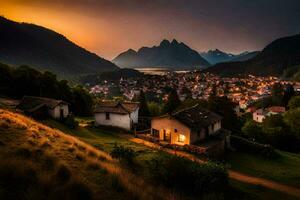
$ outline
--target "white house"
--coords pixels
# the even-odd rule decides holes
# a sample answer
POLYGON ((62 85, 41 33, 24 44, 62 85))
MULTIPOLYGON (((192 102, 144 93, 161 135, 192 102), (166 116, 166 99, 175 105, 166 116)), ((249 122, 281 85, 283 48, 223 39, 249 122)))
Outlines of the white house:
POLYGON ((257 122, 262 123, 265 118, 266 118, 267 114, 267 112, 262 109, 259 109, 254 112, 253 113, 253 120, 257 122))
POLYGON ((265 109, 259 109, 254 112, 253 113, 253 120, 257 122, 262 123, 266 117, 273 115, 281 114, 285 112, 286 111, 285 107, 277 106, 273 106, 265 109))
POLYGON ((94 111, 95 119, 95 125, 97 126, 101 125, 106 126, 118 127, 127 130, 132 130, 133 126, 133 125, 138 123, 138 119, 139 103, 131 102, 123 102, 105 101, 101 101, 96 107, 94 111))
POLYGON ((24 96, 18 106, 19 110, 20 109, 26 114, 31 116, 35 118, 41 119, 46 117, 49 116, 55 119, 62 119, 66 118, 69 114, 69 104, 66 102, 61 100, 57 100, 49 98, 30 96, 24 96))

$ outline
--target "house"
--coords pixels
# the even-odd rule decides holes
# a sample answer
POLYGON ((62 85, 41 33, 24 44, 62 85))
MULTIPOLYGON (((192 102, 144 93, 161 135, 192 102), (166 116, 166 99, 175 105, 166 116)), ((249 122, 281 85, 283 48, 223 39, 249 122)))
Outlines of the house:
POLYGON ((266 117, 268 112, 263 109, 257 109, 254 113, 253 111, 252 117, 253 115, 253 120, 257 122, 262 123, 263 121, 266 117))
POLYGON ((198 145, 204 147, 208 149, 213 146, 213 149, 220 149, 221 152, 224 152, 227 143, 229 146, 229 141, 228 132, 223 131, 221 127, 221 123, 222 117, 217 114, 202 108, 198 105, 192 107, 170 114, 159 117, 153 118, 151 122, 151 131, 152 137, 157 137, 163 143, 168 143, 173 145, 177 145, 181 146, 186 145, 198 145))
POLYGON ((285 112, 286 111, 285 107, 277 106, 273 106, 265 109, 259 109, 254 112, 253 113, 253 120, 257 122, 262 123, 266 117, 273 115, 281 114, 285 112))
POLYGON ((138 119, 139 103, 133 102, 124 102, 106 101, 102 101, 97 105, 94 111, 95 119, 95 125, 98 126, 102 125, 103 126, 111 126, 121 128, 127 130, 132 130, 134 125, 138 123, 138 119))
POLYGON ((59 120, 66 118, 69 114, 69 104, 66 102, 61 100, 57 100, 49 98, 40 97, 32 96, 24 96, 17 107, 18 109, 22 110, 25 114, 34 117, 32 118, 43 119, 47 117, 51 117, 55 119, 61 119, 59 120))

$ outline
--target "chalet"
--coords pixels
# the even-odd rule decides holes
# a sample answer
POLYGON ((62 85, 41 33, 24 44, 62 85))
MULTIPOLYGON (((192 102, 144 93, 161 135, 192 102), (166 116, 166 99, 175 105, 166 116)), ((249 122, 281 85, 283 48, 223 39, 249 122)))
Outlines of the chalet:
POLYGON ((111 126, 121 128, 127 130, 132 130, 134 125, 138 123, 138 119, 139 103, 133 102, 124 102, 106 101, 102 101, 97 105, 94 111, 95 119, 95 125, 98 126, 102 125, 105 126, 111 126))
POLYGON ((32 118, 42 119, 47 117, 51 117, 55 119, 59 119, 61 120, 65 118, 69 115, 69 104, 66 102, 61 100, 57 100, 49 98, 30 96, 24 96, 21 101, 17 108, 21 110, 27 115, 34 117, 32 118))
POLYGON ((224 152, 226 145, 226 140, 229 144, 229 138, 227 132, 221 128, 221 123, 222 117, 217 114, 202 108, 197 105, 190 108, 186 109, 170 114, 152 119, 151 124, 151 133, 153 137, 159 138, 160 142, 165 143, 165 142, 174 145, 201 145, 209 148, 209 145, 213 145, 217 148, 224 152))

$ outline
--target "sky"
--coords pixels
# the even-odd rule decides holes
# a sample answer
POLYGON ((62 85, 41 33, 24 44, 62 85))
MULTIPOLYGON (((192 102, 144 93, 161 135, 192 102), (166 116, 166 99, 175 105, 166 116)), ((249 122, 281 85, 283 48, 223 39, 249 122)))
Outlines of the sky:
POLYGON ((226 52, 237 53, 246 51, 260 50, 269 43, 277 38, 300 33, 300 0, 294 0, 0 0, 0 15, 19 22, 26 22, 44 26, 62 34, 77 44, 107 59, 112 59, 122 52, 130 48, 137 50, 141 47, 158 45, 161 40, 165 39, 182 41, 199 52, 217 48, 226 52))

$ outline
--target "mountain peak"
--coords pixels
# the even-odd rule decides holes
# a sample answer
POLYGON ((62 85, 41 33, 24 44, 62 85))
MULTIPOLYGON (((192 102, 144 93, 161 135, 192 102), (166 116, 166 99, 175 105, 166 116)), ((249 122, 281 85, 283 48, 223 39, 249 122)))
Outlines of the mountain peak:
POLYGON ((127 50, 126 53, 130 53, 133 54, 138 53, 136 51, 130 48, 130 49, 127 50))
POLYGON ((161 41, 160 46, 166 46, 170 45, 170 44, 169 40, 165 39, 161 41))
POLYGON ((171 43, 171 44, 175 45, 179 44, 177 40, 175 39, 173 39, 171 43))

